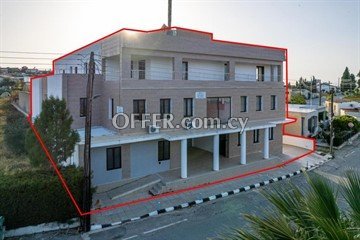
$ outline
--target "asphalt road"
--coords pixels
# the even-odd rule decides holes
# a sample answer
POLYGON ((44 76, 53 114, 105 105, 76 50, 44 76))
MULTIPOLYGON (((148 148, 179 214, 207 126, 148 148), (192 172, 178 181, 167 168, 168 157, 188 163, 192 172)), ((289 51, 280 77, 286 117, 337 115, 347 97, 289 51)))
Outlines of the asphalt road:
MULTIPOLYGON (((186 239, 189 240, 214 238, 229 231, 232 228, 239 228, 246 227, 247 223, 244 219, 243 214, 261 215, 263 208, 271 208, 270 204, 261 194, 262 191, 270 191, 275 188, 290 182, 301 188, 308 187, 304 175, 298 175, 287 180, 272 184, 262 188, 215 201, 179 211, 127 224, 92 236, 92 239, 127 239, 180 240, 186 239)), ((315 170, 315 174, 320 174, 326 177, 335 184, 339 177, 343 176, 349 168, 356 168, 360 169, 360 141, 355 141, 352 146, 348 146, 336 152, 336 158, 326 164, 315 170)), ((339 203, 342 208, 346 207, 345 202, 340 198, 339 203)))
MULTIPOLYGON (((261 215, 264 208, 271 208, 269 202, 262 196, 261 192, 266 191, 270 191, 275 188, 290 182, 303 189, 308 187, 304 175, 302 174, 264 187, 207 203, 190 208, 165 214, 126 224, 91 235, 91 239, 121 239, 126 240, 130 239, 137 240, 141 239, 152 240, 193 240, 215 238, 231 230, 231 228, 243 228, 248 225, 242 214, 261 215)), ((350 146, 347 146, 335 153, 336 158, 315 170, 313 174, 320 174, 326 177, 336 185, 336 181, 350 168, 356 168, 360 169, 360 141, 358 140, 350 146)), ((59 233, 54 235, 54 233, 39 234, 23 238, 21 239, 79 239, 79 235, 59 233)), ((340 198, 339 203, 341 208, 347 208, 344 200, 340 198)))

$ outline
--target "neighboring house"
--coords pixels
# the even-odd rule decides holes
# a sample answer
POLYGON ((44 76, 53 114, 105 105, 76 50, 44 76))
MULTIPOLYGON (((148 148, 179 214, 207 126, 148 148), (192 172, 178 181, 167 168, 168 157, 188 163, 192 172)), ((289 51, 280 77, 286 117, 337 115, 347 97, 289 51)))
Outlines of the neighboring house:
POLYGON ((304 96, 306 100, 307 99, 310 99, 311 97, 312 96, 310 91, 306 89, 302 88, 304 89, 291 88, 293 89, 289 89, 289 99, 291 99, 291 96, 300 94, 304 96))
POLYGON ((23 90, 19 91, 18 99, 15 103, 24 113, 28 113, 30 109, 29 102, 29 91, 30 91, 29 87, 30 83, 28 82, 24 82, 23 90))
MULTIPOLYGON (((358 119, 359 121, 360 113, 360 102, 347 100, 345 99, 334 99, 333 107, 333 111, 335 116, 349 115, 354 117, 358 119)), ((328 99, 325 103, 326 108, 328 112, 330 112, 331 104, 331 103, 328 99)))
MULTIPOLYGON (((334 89, 335 92, 339 92, 340 90, 340 88, 336 86, 329 83, 323 82, 325 83, 321 83, 321 91, 324 93, 330 93, 330 90, 333 89, 334 89)), ((318 92, 320 90, 318 85, 317 88, 318 92)))
POLYGON ((55 75, 32 80, 32 118, 40 113, 42 100, 52 95, 66 100, 68 108, 74 119, 73 128, 78 130, 82 140, 76 147, 72 162, 78 165, 83 165, 83 155, 86 89, 89 54, 94 50, 96 59, 96 74, 94 84, 94 96, 99 96, 93 100, 92 137, 92 153, 93 185, 99 185, 142 176, 172 169, 178 169, 179 178, 188 178, 188 161, 192 161, 190 148, 196 148, 213 153, 213 170, 218 171, 219 155, 224 159, 238 157, 239 163, 247 164, 247 155, 260 152, 265 159, 282 153, 282 126, 285 121, 285 91, 282 73, 285 56, 285 49, 260 47, 251 45, 213 41, 211 34, 179 28, 169 30, 142 32, 124 30, 70 54, 55 63, 55 75), (150 126, 146 129, 140 127, 144 120, 140 117, 136 119, 135 127, 116 130, 112 124, 112 118, 117 113, 171 113, 175 116, 173 123, 178 124, 184 116, 194 117, 218 117, 225 122, 231 117, 248 117, 249 121, 244 132, 240 135, 240 128, 232 129, 164 129, 162 125, 150 126))
POLYGON ((320 122, 325 120, 326 116, 325 110, 325 106, 311 105, 292 104, 288 104, 288 109, 289 117, 293 117, 296 118, 296 122, 285 126, 285 131, 290 134, 307 137, 311 136, 315 136, 318 132, 319 128, 318 127, 320 122))

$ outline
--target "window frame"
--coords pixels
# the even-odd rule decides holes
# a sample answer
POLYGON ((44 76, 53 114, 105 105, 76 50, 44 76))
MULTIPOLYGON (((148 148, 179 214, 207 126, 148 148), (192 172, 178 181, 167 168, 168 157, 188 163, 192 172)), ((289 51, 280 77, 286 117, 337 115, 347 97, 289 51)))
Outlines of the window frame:
POLYGON ((270 127, 269 130, 269 139, 270 141, 274 140, 274 127, 270 127))
POLYGON ((138 63, 138 71, 139 69, 138 78, 139 79, 143 80, 146 79, 146 60, 139 60, 138 63))
POLYGON ((142 121, 143 119, 143 114, 147 113, 146 112, 146 100, 144 99, 133 99, 133 108, 134 120, 142 121), (141 112, 141 104, 139 103, 143 103, 143 112, 141 112), (137 111, 134 110, 138 109, 137 110, 137 111), (135 115, 136 114, 138 115, 135 115))
POLYGON ((188 63, 190 62, 186 61, 182 61, 182 80, 189 80, 188 77, 188 63), (184 68, 185 66, 185 70, 184 68))
POLYGON ((275 95, 271 95, 270 98, 271 98, 270 101, 270 110, 276 110, 277 108, 277 96, 275 95))
POLYGON ((170 160, 171 156, 171 146, 170 141, 164 140, 160 140, 162 141, 158 141, 158 162, 160 162, 170 160))
POLYGON ((193 98, 184 98, 184 117, 193 117, 194 113, 194 105, 193 98), (189 111, 188 106, 188 101, 190 101, 190 115, 188 111, 188 109, 189 111))
POLYGON ((167 114, 171 114, 171 99, 169 98, 164 98, 160 99, 160 119, 164 119, 166 117, 163 115, 167 114), (166 109, 164 108, 167 108, 166 103, 166 101, 170 101, 168 103, 168 109, 166 109), (167 112, 166 110, 167 110, 169 111, 167 112))
POLYGON ((119 169, 123 168, 122 167, 122 155, 121 146, 116 146, 118 147, 114 147, 106 148, 106 170, 109 171, 119 169), (109 166, 109 158, 108 160, 109 155, 108 151, 112 151, 112 167, 109 166), (118 150, 119 152, 119 163, 117 167, 116 160, 115 151, 118 150))
POLYGON ((263 100, 262 102, 263 98, 261 95, 257 95, 256 98, 256 111, 262 111, 263 109, 263 100), (259 103, 258 104, 258 99, 260 99, 259 103))
POLYGON ((255 129, 254 131, 253 129, 253 143, 259 143, 260 141, 259 142, 260 135, 259 137, 260 133, 259 129, 255 129))
POLYGON ((265 66, 256 66, 256 81, 260 82, 264 82, 265 80, 265 66))
POLYGON ((248 96, 240 96, 240 112, 246 113, 247 111, 248 113, 248 96), (244 106, 245 110, 242 110, 243 104, 243 97, 245 100, 245 104, 244 106))

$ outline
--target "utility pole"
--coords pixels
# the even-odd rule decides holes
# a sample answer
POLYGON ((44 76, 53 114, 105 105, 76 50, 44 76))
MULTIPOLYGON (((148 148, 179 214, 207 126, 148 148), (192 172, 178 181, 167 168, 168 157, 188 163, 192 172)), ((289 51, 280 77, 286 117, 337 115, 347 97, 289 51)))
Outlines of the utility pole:
MULTIPOLYGON (((84 157, 84 171, 83 200, 83 210, 85 213, 90 211, 92 203, 91 190, 91 130, 92 109, 93 91, 93 85, 94 81, 95 69, 94 52, 91 52, 90 56, 89 67, 88 79, 87 84, 86 116, 85 121, 85 134, 84 157)), ((81 223, 83 232, 87 232, 90 231, 90 214, 86 214, 88 215, 83 216, 81 223)))
POLYGON ((319 106, 323 105, 322 104, 322 98, 321 100, 322 96, 322 91, 321 80, 320 79, 318 80, 319 84, 319 106))
POLYGON ((334 133, 333 124, 334 113, 333 110, 334 95, 334 91, 333 87, 330 91, 331 96, 330 111, 330 154, 333 158, 334 157, 333 148, 334 133))
POLYGON ((172 0, 168 0, 168 26, 170 29, 172 22, 172 0))

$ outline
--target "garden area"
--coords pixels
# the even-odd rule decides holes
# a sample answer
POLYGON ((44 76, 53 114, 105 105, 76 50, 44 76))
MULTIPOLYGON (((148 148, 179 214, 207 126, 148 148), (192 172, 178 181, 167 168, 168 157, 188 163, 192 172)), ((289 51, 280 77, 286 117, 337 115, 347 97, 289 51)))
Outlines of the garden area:
MULTIPOLYGON (((35 137, 24 115, 17 111, 11 104, 10 99, 0 99, 0 194, 1 198, 0 205, 0 216, 4 216, 6 229, 11 229, 55 221, 64 222, 78 216, 77 212, 70 199, 63 188, 54 170, 47 159, 35 137)), ((81 202, 81 191, 83 183, 83 174, 82 169, 74 166, 64 166, 59 163, 58 166, 67 182, 68 185, 78 202, 81 202)), ((46 131, 50 131, 55 125, 51 125, 56 120, 49 118, 39 117, 35 121, 39 128, 39 133, 46 131)), ((45 144, 52 146, 50 141, 62 137, 66 139, 67 135, 57 136, 50 134, 49 137, 44 139, 45 144)), ((53 157, 56 159, 61 154, 61 159, 68 158, 72 151, 65 152, 59 151, 53 157)), ((68 122, 62 125, 67 126, 72 123, 72 119, 69 115, 68 118, 63 118, 68 122)), ((61 100, 54 100, 47 103, 49 108, 61 100)), ((75 144, 77 140, 76 136, 70 143, 75 144)), ((53 117, 60 117, 56 114, 52 113, 53 117)), ((61 103, 62 108, 65 103, 61 103)), ((65 108, 64 112, 68 113, 65 108)))

